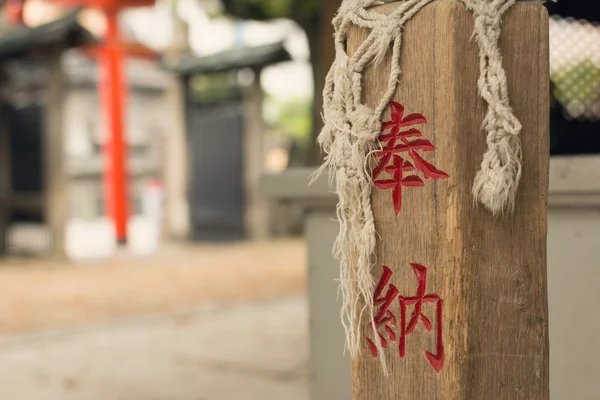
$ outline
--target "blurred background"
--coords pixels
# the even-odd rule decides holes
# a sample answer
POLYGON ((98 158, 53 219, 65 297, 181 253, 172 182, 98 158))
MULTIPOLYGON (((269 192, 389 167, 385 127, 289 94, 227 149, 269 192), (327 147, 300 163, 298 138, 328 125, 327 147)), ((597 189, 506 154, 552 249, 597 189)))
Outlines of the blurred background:
MULTIPOLYGON (((334 58, 331 21, 341 0, 0 0, 0 400, 248 400, 349 399, 349 362, 343 355, 343 340, 336 301, 336 265, 330 254, 337 227, 334 218, 335 198, 322 180, 308 189, 308 176, 321 159, 314 140, 319 129, 323 79, 334 58)), ((598 399, 600 364, 592 356, 600 327, 586 324, 600 298, 600 287, 580 278, 598 267, 596 244, 600 229, 600 166, 600 6, 585 0, 571 0, 551 4, 551 175, 549 257, 551 319, 569 318, 569 327, 551 324, 551 340, 581 344, 582 348, 553 352, 562 361, 553 363, 553 399, 565 399, 570 387, 582 389, 579 399, 598 399), (582 271, 579 280, 567 269, 575 262, 582 271)))

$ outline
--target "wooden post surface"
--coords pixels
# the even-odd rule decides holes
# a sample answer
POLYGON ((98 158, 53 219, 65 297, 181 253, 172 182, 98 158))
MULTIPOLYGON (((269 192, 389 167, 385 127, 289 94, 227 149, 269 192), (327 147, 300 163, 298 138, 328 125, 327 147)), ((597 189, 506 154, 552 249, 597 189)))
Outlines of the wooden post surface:
POLYGON ((51 250, 51 256, 60 259, 66 257, 66 227, 69 207, 68 182, 67 173, 65 169, 64 136, 64 129, 63 124, 65 80, 61 61, 62 47, 57 47, 49 61, 49 77, 46 89, 42 138, 43 147, 44 185, 44 215, 50 236, 51 250))
MULTIPOLYGON (((473 200, 471 189, 486 147, 486 134, 481 127, 488 107, 478 94, 479 62, 477 43, 473 39, 473 16, 458 0, 439 0, 425 7, 405 26, 401 65, 403 73, 394 100, 404 107, 404 118, 415 113, 421 113, 428 121, 415 126, 436 150, 419 152, 440 179, 425 179, 422 187, 408 185, 401 188, 401 209, 397 216, 391 189, 374 188, 372 198, 377 231, 380 235, 376 252, 375 281, 382 285, 375 297, 375 313, 384 312, 386 300, 390 300, 388 320, 381 319, 378 328, 387 346, 385 350, 390 376, 384 377, 378 354, 369 347, 368 339, 373 340, 370 325, 363 323, 362 353, 353 361, 353 400, 549 400, 549 359, 546 260, 547 211, 549 162, 549 82, 548 15, 541 2, 519 2, 504 15, 500 42, 512 106, 523 127, 521 135, 524 167, 514 214, 495 217, 473 200), (389 267, 389 274, 383 274, 384 266, 389 267)), ((387 87, 390 58, 385 64, 368 68, 364 83, 366 103, 374 107, 387 87)), ((367 36, 368 32, 354 27, 347 45, 353 52, 367 36)), ((388 14, 399 5, 393 4, 377 9, 388 14)), ((418 175, 414 169, 404 175, 418 175)), ((391 119, 387 112, 383 121, 391 119)))

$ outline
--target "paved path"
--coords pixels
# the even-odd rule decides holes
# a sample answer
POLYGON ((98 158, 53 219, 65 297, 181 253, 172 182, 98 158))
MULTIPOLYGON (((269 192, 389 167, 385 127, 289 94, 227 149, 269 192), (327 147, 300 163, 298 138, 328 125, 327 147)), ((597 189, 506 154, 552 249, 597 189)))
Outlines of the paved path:
POLYGON ((165 317, 147 318, 111 326, 70 332, 37 334, 28 336, 0 337, 0 400, 306 400, 308 396, 308 379, 307 308, 303 297, 232 308, 198 311, 165 317))

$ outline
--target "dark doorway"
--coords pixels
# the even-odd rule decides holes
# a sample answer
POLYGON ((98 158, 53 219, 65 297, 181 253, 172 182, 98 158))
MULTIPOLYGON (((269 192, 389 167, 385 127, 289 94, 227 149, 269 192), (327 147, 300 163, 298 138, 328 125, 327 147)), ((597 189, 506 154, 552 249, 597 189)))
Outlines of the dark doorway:
MULTIPOLYGON (((7 104, 6 114, 8 118, 10 137, 12 192, 16 194, 32 194, 41 196, 44 182, 42 164, 43 160, 42 151, 42 132, 43 106, 36 103, 31 103, 24 107, 17 107, 7 104)), ((12 221, 33 222, 43 222, 42 210, 35 211, 31 210, 24 211, 17 207, 12 214, 12 221)))
POLYGON ((190 170, 191 176, 189 191, 192 225, 191 234, 194 241, 233 241, 243 239, 245 235, 244 222, 243 138, 244 124, 242 98, 233 99, 211 103, 203 103, 188 101, 188 125, 190 170))

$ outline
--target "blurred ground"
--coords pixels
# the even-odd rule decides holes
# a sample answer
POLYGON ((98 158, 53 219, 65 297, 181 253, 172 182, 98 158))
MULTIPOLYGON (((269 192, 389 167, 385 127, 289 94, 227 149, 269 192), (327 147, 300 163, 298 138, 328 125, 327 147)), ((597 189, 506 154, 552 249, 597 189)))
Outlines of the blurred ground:
POLYGON ((304 299, 291 299, 199 313, 194 312, 159 318, 151 318, 96 329, 20 337, 0 340, 0 399, 5 400, 265 400, 308 400, 308 376, 307 311, 304 299))
POLYGON ((305 250, 303 241, 288 240, 268 243, 192 247, 174 246, 164 248, 149 259, 132 258, 124 254, 111 261, 73 265, 51 262, 15 260, 0 262, 0 400, 307 400, 307 362, 308 354, 307 310, 304 297, 306 268, 305 250))
POLYGON ((180 245, 163 248, 150 258, 132 258, 124 255, 108 261, 67 266, 63 263, 35 261, 0 261, 0 334, 24 332, 35 330, 59 329, 86 324, 100 323, 133 316, 161 314, 217 304, 230 304, 263 300, 304 293, 305 287, 306 263, 304 243, 298 239, 264 243, 191 247, 180 245))

